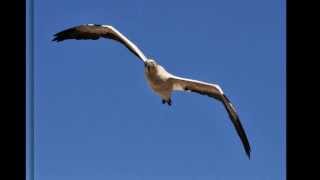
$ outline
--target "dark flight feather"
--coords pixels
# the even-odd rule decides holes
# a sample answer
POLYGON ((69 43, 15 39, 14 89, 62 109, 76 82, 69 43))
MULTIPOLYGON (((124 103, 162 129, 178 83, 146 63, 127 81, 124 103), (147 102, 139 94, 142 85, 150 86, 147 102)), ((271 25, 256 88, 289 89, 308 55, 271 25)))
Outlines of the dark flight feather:
MULTIPOLYGON (((193 92, 211 97, 222 102, 236 130, 238 135, 240 138, 246 153, 249 159, 250 159, 250 155, 251 151, 250 144, 248 140, 247 136, 238 116, 235 109, 226 95, 224 95, 222 91, 220 92, 219 88, 207 83, 193 80, 189 79, 179 78, 172 78, 171 80, 174 85, 175 83, 178 87, 180 86, 184 91, 193 92)), ((180 88, 176 89, 179 90, 180 88)))
POLYGON ((94 24, 90 25, 83 25, 75 26, 70 28, 54 34, 54 39, 53 37, 52 41, 60 42, 66 40, 72 39, 79 40, 97 40, 102 37, 103 38, 111 39, 121 43, 122 44, 128 48, 128 50, 134 54, 139 58, 143 60, 144 56, 143 58, 137 51, 139 50, 137 48, 135 49, 124 38, 112 29, 97 24, 94 24))

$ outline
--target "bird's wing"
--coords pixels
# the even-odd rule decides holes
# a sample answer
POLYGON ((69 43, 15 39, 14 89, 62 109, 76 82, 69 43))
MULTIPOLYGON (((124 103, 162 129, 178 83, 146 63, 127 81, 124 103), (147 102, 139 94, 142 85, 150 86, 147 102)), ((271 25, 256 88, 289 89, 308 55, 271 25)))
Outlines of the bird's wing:
POLYGON ((238 116, 234 107, 230 101, 227 97, 223 92, 219 85, 215 84, 212 84, 200 81, 174 76, 173 76, 167 80, 172 83, 173 86, 173 90, 184 91, 194 92, 211 97, 212 97, 222 102, 240 138, 244 147, 245 151, 249 158, 250 158, 250 154, 251 150, 249 142, 246 134, 238 116))
POLYGON ((121 43, 124 45, 133 53, 144 62, 148 59, 147 58, 137 46, 127 38, 115 28, 111 26, 107 25, 88 24, 84 24, 84 25, 75 26, 57 33, 53 35, 55 36, 52 41, 56 41, 59 42, 65 40, 71 39, 82 40, 96 40, 100 38, 101 37, 105 38, 112 39, 121 43))

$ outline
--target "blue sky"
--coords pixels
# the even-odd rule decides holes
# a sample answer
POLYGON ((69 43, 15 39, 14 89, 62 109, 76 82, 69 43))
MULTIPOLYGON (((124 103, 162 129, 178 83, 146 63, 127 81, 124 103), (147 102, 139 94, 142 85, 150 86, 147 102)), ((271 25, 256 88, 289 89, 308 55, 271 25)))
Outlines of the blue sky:
POLYGON ((102 179, 125 180, 163 180, 205 180, 209 179, 226 180, 280 180, 286 178, 286 105, 285 66, 286 62, 285 49, 285 0, 248 0, 198 1, 94 0, 64 0, 45 1, 35 0, 34 14, 35 76, 35 178, 50 180, 98 180, 102 179), (162 104, 160 97, 153 93, 146 83, 141 62, 123 46, 110 40, 88 41, 66 41, 58 44, 51 41, 53 34, 69 27, 86 23, 111 24, 138 45, 147 56, 155 59, 173 74, 219 84, 236 107, 251 144, 252 158, 248 161, 241 143, 222 104, 205 96, 188 93, 174 93, 172 97, 173 103, 171 107, 162 104))

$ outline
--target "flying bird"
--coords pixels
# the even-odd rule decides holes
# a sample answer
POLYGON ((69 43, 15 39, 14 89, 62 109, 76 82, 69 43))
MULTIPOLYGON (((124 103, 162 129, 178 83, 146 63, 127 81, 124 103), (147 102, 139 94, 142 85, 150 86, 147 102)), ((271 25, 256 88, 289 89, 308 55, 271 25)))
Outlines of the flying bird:
POLYGON ((172 92, 175 91, 194 92, 202 95, 206 95, 219 101, 223 104, 242 142, 245 151, 249 159, 251 151, 250 145, 247 136, 234 107, 219 85, 196 80, 180 77, 170 73, 153 59, 147 58, 139 48, 125 36, 112 26, 108 25, 90 24, 82 24, 84 25, 75 26, 57 33, 54 36, 53 41, 59 42, 70 39, 83 40, 96 40, 100 38, 112 39, 122 44, 144 63, 144 73, 148 83, 152 90, 161 97, 162 103, 171 106, 172 102, 171 97, 172 92))

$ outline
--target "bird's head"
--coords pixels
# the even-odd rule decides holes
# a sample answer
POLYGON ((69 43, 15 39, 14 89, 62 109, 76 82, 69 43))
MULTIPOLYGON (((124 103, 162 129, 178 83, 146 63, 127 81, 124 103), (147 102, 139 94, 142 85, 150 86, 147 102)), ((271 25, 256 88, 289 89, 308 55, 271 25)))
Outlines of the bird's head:
POLYGON ((145 61, 145 67, 146 71, 151 72, 151 71, 155 71, 157 66, 157 62, 156 61, 152 59, 149 59, 145 61))

